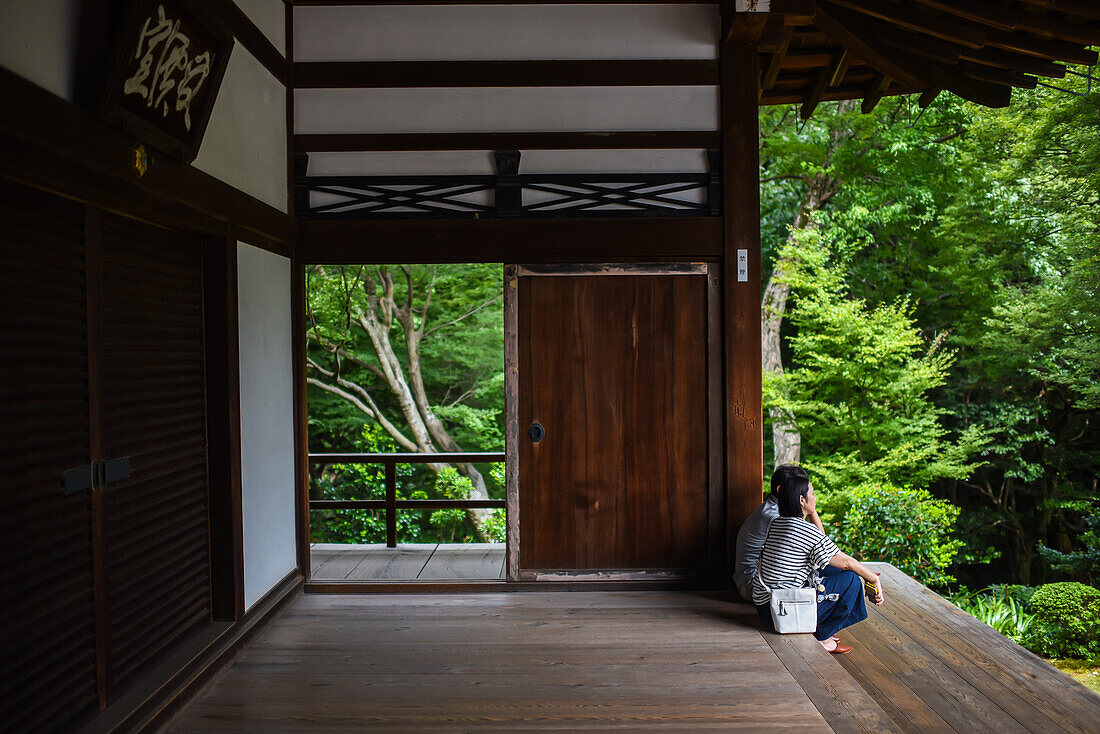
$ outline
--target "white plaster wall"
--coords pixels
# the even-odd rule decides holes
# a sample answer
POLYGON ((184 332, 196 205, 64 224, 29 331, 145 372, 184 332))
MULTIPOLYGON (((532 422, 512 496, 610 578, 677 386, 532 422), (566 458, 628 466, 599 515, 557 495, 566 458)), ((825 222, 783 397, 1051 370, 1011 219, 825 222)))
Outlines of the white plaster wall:
POLYGON ((238 247, 238 268, 243 534, 245 605, 249 608, 296 567, 293 406, 291 322, 291 264, 290 259, 241 243, 238 247))
POLYGON ((633 5, 612 4, 552 5, 520 3, 512 5, 398 5, 296 7, 294 11, 294 55, 296 61, 467 60, 515 59, 643 59, 649 58, 716 59, 719 24, 717 4, 655 4, 633 5))
POLYGON ((71 101, 74 95, 75 64, 80 0, 0 0, 0 65, 57 95, 71 101))
POLYGON ((194 166, 283 212, 287 212, 287 172, 285 88, 239 43, 235 43, 199 153, 194 166))
POLYGON ((236 4, 285 58, 286 53, 285 46, 285 4, 283 0, 233 0, 236 4))
POLYGON ((359 89, 304 89, 295 92, 295 133, 333 133, 546 131, 551 132, 678 130, 714 130, 718 128, 719 106, 717 87, 704 86, 653 86, 645 87, 546 87, 359 89))

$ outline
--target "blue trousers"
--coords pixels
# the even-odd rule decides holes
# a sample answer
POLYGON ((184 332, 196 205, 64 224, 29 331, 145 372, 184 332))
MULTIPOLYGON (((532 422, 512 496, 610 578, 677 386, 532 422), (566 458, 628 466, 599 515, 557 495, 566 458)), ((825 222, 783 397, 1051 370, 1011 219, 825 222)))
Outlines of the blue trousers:
MULTIPOLYGON (((827 640, 840 630, 866 619, 867 615, 863 592, 862 579, 852 571, 844 571, 831 566, 827 566, 819 571, 825 590, 824 594, 838 594, 837 601, 818 601, 818 625, 814 637, 820 641, 827 640)), ((759 615, 766 628, 774 630, 769 604, 756 606, 759 615)))

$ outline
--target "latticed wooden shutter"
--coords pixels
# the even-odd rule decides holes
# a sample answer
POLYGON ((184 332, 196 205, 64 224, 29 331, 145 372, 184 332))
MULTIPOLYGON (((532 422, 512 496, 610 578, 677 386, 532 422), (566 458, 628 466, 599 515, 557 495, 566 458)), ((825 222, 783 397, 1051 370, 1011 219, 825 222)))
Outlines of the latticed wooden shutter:
POLYGON ((3 649, 0 655, 0 731, 65 731, 98 708, 95 644, 91 497, 87 490, 65 495, 59 479, 68 470, 90 464, 90 453, 83 208, 55 197, 0 182, 0 250, 5 254, 0 273, 0 403, 4 419, 0 423, 0 542, 6 575, 0 621, 3 649))
POLYGON ((112 700, 148 665, 210 621, 210 585, 205 422, 201 244, 173 232, 106 217, 102 231, 105 436, 104 459, 131 458, 131 477, 107 487, 106 507, 110 611, 110 683, 112 700))

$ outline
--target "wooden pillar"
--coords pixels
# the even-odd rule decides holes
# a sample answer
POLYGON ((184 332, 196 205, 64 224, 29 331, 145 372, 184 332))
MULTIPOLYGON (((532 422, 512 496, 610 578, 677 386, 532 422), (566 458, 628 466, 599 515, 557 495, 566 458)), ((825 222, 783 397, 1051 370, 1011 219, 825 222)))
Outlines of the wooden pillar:
POLYGON ((292 268, 292 329, 294 372, 294 409, 296 525, 296 554, 299 571, 304 579, 309 580, 311 574, 310 553, 310 527, 309 496, 310 482, 309 473, 307 377, 305 321, 306 311, 305 266, 295 258, 292 268))
POLYGON ((244 615, 244 579, 239 350, 238 272, 237 265, 238 245, 234 228, 230 227, 225 237, 210 238, 204 245, 204 291, 207 411, 208 477, 210 532, 212 616, 216 620, 235 621, 244 615))
POLYGON ((761 337, 761 305, 758 92, 759 77, 756 42, 767 16, 763 13, 734 13, 728 16, 720 52, 720 88, 723 188, 723 271, 726 423, 726 485, 727 557, 732 562, 733 543, 740 525, 761 500, 763 477, 761 337))

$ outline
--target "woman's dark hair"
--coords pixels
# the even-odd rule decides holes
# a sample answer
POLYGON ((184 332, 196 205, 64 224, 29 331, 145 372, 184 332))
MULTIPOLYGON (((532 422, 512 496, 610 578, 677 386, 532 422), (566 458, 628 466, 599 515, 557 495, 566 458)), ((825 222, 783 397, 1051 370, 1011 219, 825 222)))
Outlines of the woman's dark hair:
POLYGON ((779 488, 785 481, 792 477, 797 477, 808 478, 807 472, 802 468, 796 465, 790 464, 784 464, 776 467, 771 478, 769 487, 773 494, 778 494, 779 488))
POLYGON ((791 475, 781 483, 777 493, 780 517, 804 517, 799 498, 806 496, 809 490, 810 484, 806 475, 800 476, 791 475))

